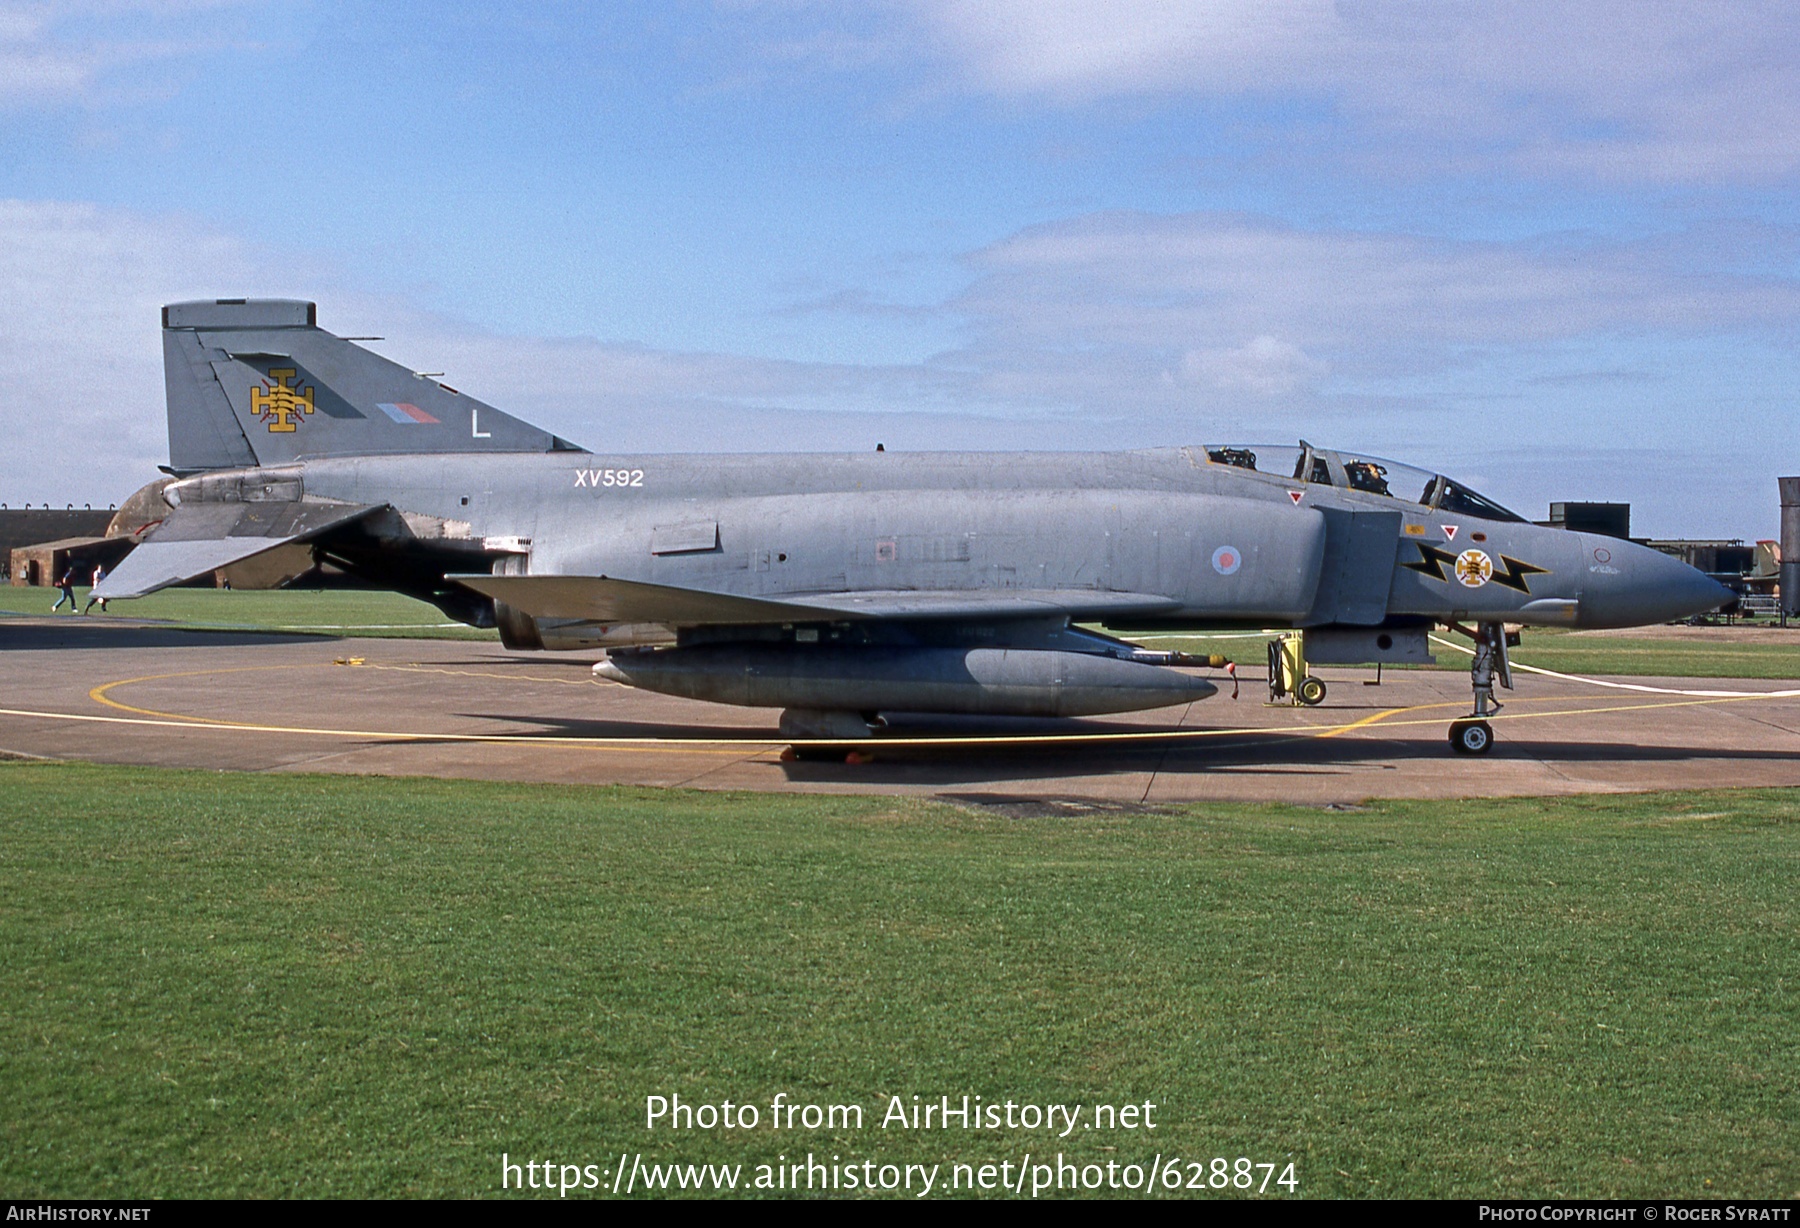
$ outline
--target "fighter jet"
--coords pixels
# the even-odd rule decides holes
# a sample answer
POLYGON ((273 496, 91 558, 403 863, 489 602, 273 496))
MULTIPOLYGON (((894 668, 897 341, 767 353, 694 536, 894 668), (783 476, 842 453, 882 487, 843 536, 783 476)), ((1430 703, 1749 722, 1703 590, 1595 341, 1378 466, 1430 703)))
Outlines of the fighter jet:
POLYGON ((162 313, 170 452, 158 524, 94 592, 109 599, 137 597, 292 542, 367 582, 419 598, 519 649, 606 651, 595 673, 619 683, 699 700, 778 708, 783 737, 868 740, 889 713, 1072 717, 1164 707, 1210 696, 1218 689, 1183 654, 1147 651, 1120 635, 1233 628, 1301 628, 1313 662, 1428 662, 1428 633, 1439 623, 1466 630, 1475 644, 1472 712, 1451 726, 1451 746, 1476 754, 1492 745, 1493 684, 1511 685, 1506 624, 1593 628, 1657 623, 1713 609, 1731 595, 1692 567, 1628 541, 1536 526, 1453 478, 1355 452, 1234 444, 1098 453, 623 455, 589 451, 319 328, 312 302, 230 299, 169 304, 162 313))

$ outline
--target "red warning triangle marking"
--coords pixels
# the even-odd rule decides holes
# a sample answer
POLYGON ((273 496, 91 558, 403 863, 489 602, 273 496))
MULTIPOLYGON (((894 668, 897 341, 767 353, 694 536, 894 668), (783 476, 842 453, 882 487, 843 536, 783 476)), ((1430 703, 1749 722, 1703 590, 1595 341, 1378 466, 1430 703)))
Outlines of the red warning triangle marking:
POLYGON ((1305 491, 1289 490, 1288 494, 1293 504, 1297 506, 1301 501, 1305 491))
POLYGON ((1448 540, 1454 540, 1459 529, 1457 525, 1440 525, 1448 540))

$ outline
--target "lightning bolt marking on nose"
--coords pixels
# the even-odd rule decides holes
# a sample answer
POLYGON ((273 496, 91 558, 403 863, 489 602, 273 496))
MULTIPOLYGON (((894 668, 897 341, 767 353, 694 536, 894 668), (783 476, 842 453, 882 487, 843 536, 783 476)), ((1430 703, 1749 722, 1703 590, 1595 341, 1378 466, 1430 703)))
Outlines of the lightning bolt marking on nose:
POLYGON ((1443 566, 1455 563, 1456 555, 1425 543, 1414 543, 1422 556, 1417 561, 1400 564, 1404 568, 1415 571, 1440 581, 1447 581, 1443 566))
POLYGON ((1514 590, 1524 594, 1531 595, 1526 577, 1535 574, 1549 574, 1549 569, 1542 568, 1502 554, 1499 559, 1506 571, 1502 575, 1498 571, 1491 577, 1491 582, 1514 590))
MULTIPOLYGON (((1504 571, 1497 569, 1491 578, 1491 582, 1530 596, 1528 577, 1537 574, 1549 574, 1549 570, 1503 554, 1498 559, 1504 571)), ((1440 581, 1449 581, 1444 568, 1455 563, 1457 555, 1426 543, 1414 542, 1420 554, 1419 560, 1400 564, 1403 568, 1414 571, 1440 581)))

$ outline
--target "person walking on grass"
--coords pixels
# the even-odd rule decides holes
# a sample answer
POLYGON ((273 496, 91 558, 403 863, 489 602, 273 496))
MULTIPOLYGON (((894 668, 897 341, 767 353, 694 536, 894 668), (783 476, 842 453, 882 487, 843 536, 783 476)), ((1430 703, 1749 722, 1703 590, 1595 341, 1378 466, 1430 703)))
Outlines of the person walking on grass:
POLYGON ((107 599, 102 596, 95 596, 93 590, 97 590, 107 573, 103 563, 99 563, 95 566, 91 579, 92 588, 86 607, 81 611, 84 615, 90 612, 97 602, 103 614, 107 609, 107 599))
POLYGON ((73 564, 67 566, 57 584, 61 592, 58 600, 52 608, 52 612, 59 610, 66 600, 73 612, 77 612, 76 599, 73 589, 74 581, 73 564))

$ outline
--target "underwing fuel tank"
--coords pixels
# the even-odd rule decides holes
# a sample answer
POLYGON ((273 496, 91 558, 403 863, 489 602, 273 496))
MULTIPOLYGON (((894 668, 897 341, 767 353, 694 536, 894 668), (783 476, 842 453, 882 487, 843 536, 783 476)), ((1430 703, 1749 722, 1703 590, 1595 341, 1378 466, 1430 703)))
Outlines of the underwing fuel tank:
POLYGON ((800 650, 785 646, 722 644, 618 651, 593 668, 599 678, 675 696, 736 705, 803 709, 1055 717, 1074 717, 1164 707, 1206 698, 1218 690, 1211 682, 1173 669, 1085 653, 1036 649, 896 648, 879 652, 832 649, 800 650))

